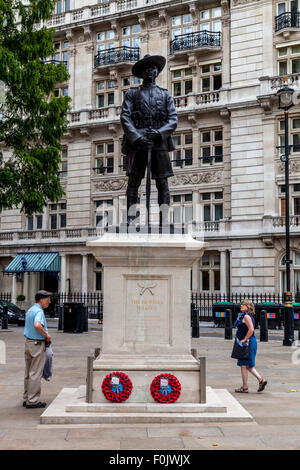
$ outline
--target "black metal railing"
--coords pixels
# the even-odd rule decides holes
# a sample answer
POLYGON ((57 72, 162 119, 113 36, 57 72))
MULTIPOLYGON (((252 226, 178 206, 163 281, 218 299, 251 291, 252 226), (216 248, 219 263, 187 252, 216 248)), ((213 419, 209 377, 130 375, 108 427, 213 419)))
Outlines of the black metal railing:
POLYGON ((300 28, 300 13, 298 12, 285 12, 287 13, 282 13, 282 14, 275 17, 275 30, 276 32, 281 30, 285 28, 300 28))
POLYGON ((134 62, 138 61, 140 57, 140 47, 134 47, 122 46, 117 48, 112 48, 101 51, 100 50, 94 58, 94 67, 97 67, 114 63, 123 62, 125 61, 134 62))
MULTIPOLYGON (((221 302, 230 302, 236 304, 241 303, 243 299, 248 299, 255 304, 260 304, 266 302, 273 302, 277 304, 284 304, 284 295, 279 293, 265 293, 261 294, 247 293, 233 293, 229 294, 209 293, 201 293, 197 292, 191 294, 191 303, 195 305, 198 310, 199 316, 199 321, 213 321, 213 316, 212 307, 214 303, 221 302)), ((293 296, 293 302, 300 302, 300 294, 296 292, 293 296)))
POLYGON ((11 293, 7 292, 0 292, 0 302, 2 301, 6 301, 11 302, 11 293))
POLYGON ((217 47, 221 46, 221 32, 212 32, 204 30, 204 31, 189 33, 181 35, 176 36, 170 43, 170 53, 173 54, 174 52, 179 51, 197 48, 207 46, 213 47, 217 47))

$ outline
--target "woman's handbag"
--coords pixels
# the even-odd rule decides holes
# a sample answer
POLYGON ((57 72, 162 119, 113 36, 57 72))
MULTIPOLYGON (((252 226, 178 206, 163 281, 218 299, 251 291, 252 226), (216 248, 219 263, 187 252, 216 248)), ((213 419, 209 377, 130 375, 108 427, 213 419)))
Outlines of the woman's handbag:
POLYGON ((232 352, 231 357, 235 359, 239 359, 244 360, 249 358, 250 350, 249 340, 248 340, 244 343, 241 344, 239 340, 236 337, 235 339, 232 352))

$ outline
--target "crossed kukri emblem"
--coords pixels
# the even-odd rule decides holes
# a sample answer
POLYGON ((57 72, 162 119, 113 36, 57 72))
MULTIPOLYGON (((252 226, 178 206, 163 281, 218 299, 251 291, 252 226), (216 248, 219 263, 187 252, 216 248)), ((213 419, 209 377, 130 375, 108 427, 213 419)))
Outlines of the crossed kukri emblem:
POLYGON ((140 296, 142 296, 147 290, 153 297, 154 293, 151 291, 158 285, 156 284, 150 284, 146 282, 144 285, 138 283, 139 288, 141 289, 140 292, 140 296))

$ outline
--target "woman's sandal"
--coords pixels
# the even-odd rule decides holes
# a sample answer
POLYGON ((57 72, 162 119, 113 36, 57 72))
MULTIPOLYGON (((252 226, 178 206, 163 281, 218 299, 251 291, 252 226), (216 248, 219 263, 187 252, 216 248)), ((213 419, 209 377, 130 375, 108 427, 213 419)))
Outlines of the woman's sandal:
POLYGON ((267 381, 264 381, 264 379, 260 379, 262 380, 259 383, 259 387, 257 391, 258 392, 262 392, 265 388, 267 384, 267 381))
POLYGON ((244 388, 245 387, 240 387, 239 389, 235 389, 235 392, 238 393, 248 393, 248 387, 244 388))

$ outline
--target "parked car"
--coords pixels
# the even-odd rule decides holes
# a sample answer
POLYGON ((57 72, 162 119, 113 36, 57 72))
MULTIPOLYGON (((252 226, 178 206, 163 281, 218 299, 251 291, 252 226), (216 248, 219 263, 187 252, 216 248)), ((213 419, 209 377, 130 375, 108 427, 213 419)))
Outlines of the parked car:
POLYGON ((3 308, 6 304, 8 307, 8 323, 11 324, 16 324, 20 326, 24 326, 25 324, 25 311, 20 309, 18 306, 10 302, 6 301, 0 301, 0 318, 2 321, 3 308))

